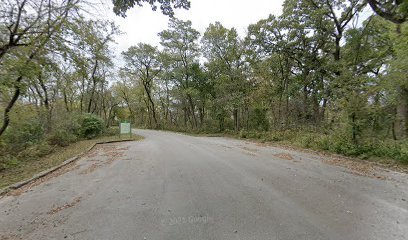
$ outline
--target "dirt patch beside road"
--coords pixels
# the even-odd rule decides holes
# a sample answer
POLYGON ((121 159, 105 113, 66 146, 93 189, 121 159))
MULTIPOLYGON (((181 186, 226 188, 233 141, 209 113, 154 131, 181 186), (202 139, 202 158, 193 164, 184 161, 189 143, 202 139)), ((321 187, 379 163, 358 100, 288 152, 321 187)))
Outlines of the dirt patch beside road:
POLYGON ((68 208, 74 207, 76 205, 81 201, 81 197, 79 197, 75 198, 72 202, 67 203, 62 206, 51 209, 47 214, 54 214, 68 208))
POLYGON ((98 145, 86 156, 89 158, 96 158, 92 160, 91 161, 95 162, 90 165, 86 169, 81 171, 79 174, 87 174, 92 172, 99 168, 112 163, 117 160, 120 160, 125 155, 125 151, 126 151, 130 148, 128 147, 122 147, 118 144, 108 144, 104 145, 98 145))
POLYGON ((292 160, 294 159, 293 156, 287 153, 277 153, 279 154, 274 154, 275 157, 277 157, 281 159, 288 160, 292 160))

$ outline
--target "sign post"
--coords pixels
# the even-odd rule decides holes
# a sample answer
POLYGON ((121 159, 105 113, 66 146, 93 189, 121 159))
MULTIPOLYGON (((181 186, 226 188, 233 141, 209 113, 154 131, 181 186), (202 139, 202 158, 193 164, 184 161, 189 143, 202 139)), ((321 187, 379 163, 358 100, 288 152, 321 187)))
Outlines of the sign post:
POLYGON ((132 137, 131 123, 127 122, 121 122, 119 126, 119 137, 123 134, 129 134, 130 137, 132 137))

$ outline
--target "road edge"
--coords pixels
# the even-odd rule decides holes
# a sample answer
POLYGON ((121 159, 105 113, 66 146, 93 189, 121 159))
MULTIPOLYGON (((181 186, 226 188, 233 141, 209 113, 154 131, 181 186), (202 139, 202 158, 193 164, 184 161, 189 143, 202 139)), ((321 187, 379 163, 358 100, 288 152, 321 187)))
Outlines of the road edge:
MULTIPOLYGON (((207 137, 224 138, 237 140, 263 145, 268 147, 272 147, 284 149, 292 151, 296 151, 308 154, 313 154, 318 156, 323 157, 337 158, 365 164, 372 165, 384 171, 391 171, 400 174, 408 174, 408 166, 402 165, 403 164, 394 163, 395 160, 391 160, 393 163, 383 163, 373 160, 369 160, 361 158, 354 156, 349 156, 333 152, 297 146, 293 144, 288 143, 284 143, 269 141, 260 141, 259 139, 251 138, 241 138, 235 135, 221 134, 198 134, 186 132, 166 130, 166 131, 181 134, 188 136, 195 137, 207 137)), ((341 166, 340 164, 336 166, 341 166)))
POLYGON ((93 144, 87 149, 79 154, 76 155, 66 160, 60 164, 56 166, 43 171, 39 173, 28 179, 21 181, 0 189, 0 196, 2 196, 6 194, 12 190, 15 190, 20 188, 34 181, 46 176, 51 173, 52 173, 61 168, 77 160, 90 151, 97 145, 102 144, 114 143, 119 142, 123 142, 136 141, 134 140, 127 140, 123 139, 125 140, 114 140, 97 142, 93 144))

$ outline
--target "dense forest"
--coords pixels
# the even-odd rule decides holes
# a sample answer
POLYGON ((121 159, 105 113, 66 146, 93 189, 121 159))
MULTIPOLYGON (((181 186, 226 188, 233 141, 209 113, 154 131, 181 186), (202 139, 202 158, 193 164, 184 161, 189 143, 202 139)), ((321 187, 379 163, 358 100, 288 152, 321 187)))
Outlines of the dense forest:
POLYGON ((236 29, 224 27, 220 22, 211 23, 203 34, 194 29, 191 22, 178 19, 174 16, 173 8, 189 8, 188 1, 114 1, 115 13, 124 17, 127 9, 147 2, 170 17, 168 27, 159 33, 160 47, 138 42, 120 54, 120 61, 116 59, 111 49, 116 36, 122 34, 114 22, 89 18, 82 0, 1 0, 0 11, 0 112, 0 170, 5 169, 29 148, 30 156, 49 152, 53 145, 66 145, 83 138, 93 137, 124 120, 131 121, 135 127, 193 132, 225 133, 245 138, 259 138, 265 141, 287 141, 301 146, 355 156, 387 158, 408 162, 408 26, 408 1, 318 0, 285 0, 281 16, 270 16, 248 26, 246 36, 240 36, 236 29))

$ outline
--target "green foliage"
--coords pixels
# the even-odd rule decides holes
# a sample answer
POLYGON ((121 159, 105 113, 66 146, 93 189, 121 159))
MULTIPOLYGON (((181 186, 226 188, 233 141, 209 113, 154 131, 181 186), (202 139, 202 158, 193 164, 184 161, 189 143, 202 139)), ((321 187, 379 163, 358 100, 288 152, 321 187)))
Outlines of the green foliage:
POLYGON ((13 123, 5 133, 2 137, 3 143, 7 145, 8 148, 16 152, 20 151, 25 148, 37 143, 41 142, 44 138, 45 134, 44 133, 44 127, 39 118, 34 117, 30 118, 25 118, 21 117, 19 121, 13 121, 13 123))
POLYGON ((254 129, 260 131, 268 131, 270 126, 269 127, 269 122, 267 116, 267 110, 265 109, 255 108, 251 114, 250 117, 250 123, 251 129, 254 129))
POLYGON ((296 138, 288 139, 284 139, 300 147, 308 148, 336 153, 348 156, 360 157, 365 159, 368 158, 383 158, 396 160, 403 164, 408 164, 408 141, 399 141, 372 139, 362 141, 358 143, 354 142, 349 138, 340 133, 333 133, 329 135, 325 134, 308 132, 298 132, 296 138))
POLYGON ((32 117, 29 113, 28 108, 22 107, 17 108, 26 110, 14 113, 13 116, 21 119, 21 121, 13 121, 11 126, 6 133, 0 140, 0 171, 5 171, 19 167, 20 165, 31 161, 35 161, 44 156, 53 153, 58 146, 62 147, 66 147, 82 138, 92 138, 102 134, 109 136, 118 134, 118 128, 106 129, 102 120, 98 117, 91 115, 63 114, 55 116, 55 121, 51 132, 46 133, 46 127, 41 122, 41 118, 32 117))
POLYGON ((50 145, 54 145, 63 146, 61 147, 67 146, 71 143, 75 142, 78 138, 76 135, 71 132, 68 131, 63 129, 57 129, 47 136, 47 141, 50 145))
POLYGON ((80 136, 89 139, 96 137, 103 133, 104 129, 104 124, 103 120, 96 116, 92 115, 86 115, 82 117, 81 121, 81 125, 79 130, 80 136))
POLYGON ((39 142, 35 144, 31 144, 20 151, 16 153, 14 149, 0 148, 2 152, 0 155, 0 172, 8 169, 18 167, 21 163, 29 161, 34 161, 41 157, 48 155, 54 151, 54 147, 49 145, 47 142, 43 141, 44 142, 39 142))
POLYGON ((248 132, 242 129, 239 133, 239 137, 242 138, 247 138, 248 132))
POLYGON ((22 151, 17 154, 17 158, 23 161, 35 160, 37 159, 53 152, 54 147, 50 145, 45 141, 44 141, 26 148, 22 151))
POLYGON ((148 3, 151 7, 153 11, 157 11, 158 6, 164 15, 173 16, 174 14, 174 9, 176 8, 180 8, 189 9, 190 7, 190 1, 186 0, 113 0, 114 7, 113 10, 115 14, 124 17, 126 17, 126 11, 136 6, 143 6, 144 3, 148 3))
POLYGON ((17 158, 17 157, 10 155, 6 154, 8 155, 0 155, 0 172, 16 166, 18 166, 19 162, 17 158))
POLYGON ((161 73, 162 69, 160 62, 160 56, 157 48, 147 44, 140 43, 136 46, 132 46, 126 51, 122 53, 127 65, 122 71, 123 74, 129 75, 133 77, 136 76, 140 80, 143 90, 143 91, 146 96, 146 105, 147 109, 150 109, 149 114, 152 119, 153 117, 154 124, 152 124, 150 120, 149 123, 150 127, 158 128, 158 124, 156 114, 156 106, 153 100, 152 92, 156 85, 155 81, 157 81, 158 75, 161 73))
POLYGON ((406 0, 387 1, 381 0, 383 1, 371 0, 367 0, 368 3, 373 10, 375 12, 380 16, 394 23, 399 24, 400 24, 408 20, 408 1, 406 0))
MULTIPOLYGON (((300 130, 296 131, 292 130, 264 132, 250 131, 241 130, 238 135, 239 138, 256 139, 266 142, 279 142, 292 144, 299 147, 325 151, 340 154, 347 156, 359 157, 365 159, 369 158, 371 159, 382 158, 395 160, 403 164, 408 164, 408 141, 399 141, 372 139, 357 143, 353 141, 342 133, 338 132, 327 134, 300 130)), ((235 136, 234 132, 226 131, 225 134, 235 136)))
POLYGON ((119 134, 119 128, 117 127, 112 127, 104 129, 103 134, 105 136, 114 136, 119 134))
POLYGON ((72 143, 77 141, 81 137, 80 130, 82 118, 81 115, 74 114, 70 114, 63 111, 56 112, 53 120, 52 125, 51 131, 47 134, 46 139, 50 145, 67 146, 72 143))

